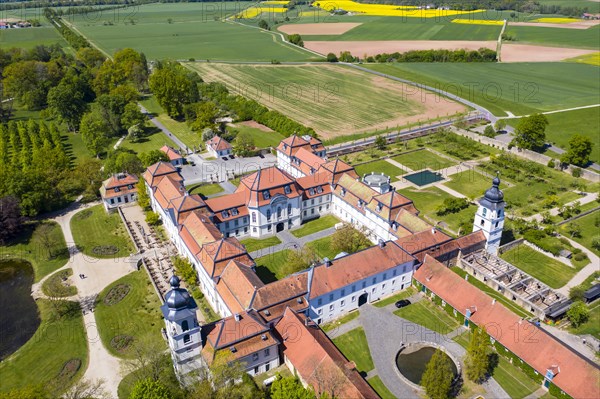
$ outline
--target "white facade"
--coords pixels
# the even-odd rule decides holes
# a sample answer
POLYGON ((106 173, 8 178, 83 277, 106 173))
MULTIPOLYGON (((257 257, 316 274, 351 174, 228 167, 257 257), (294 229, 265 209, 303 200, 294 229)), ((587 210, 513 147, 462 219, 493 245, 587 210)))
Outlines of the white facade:
POLYGON ((497 255, 500 244, 504 224, 505 214, 504 210, 505 204, 502 191, 499 189, 500 179, 497 177, 493 179, 491 188, 486 191, 484 195, 479 201, 478 209, 474 219, 473 232, 481 230, 486 238, 486 249, 490 254, 497 255))
POLYGON ((317 324, 325 323, 342 316, 349 312, 357 309, 364 304, 372 302, 400 291, 410 286, 413 270, 413 261, 391 268, 385 271, 368 277, 362 280, 357 281, 323 295, 310 299, 309 306, 309 317, 317 322, 317 324))
POLYGON ((106 210, 110 210, 115 209, 120 206, 128 203, 137 201, 137 197, 136 193, 128 193, 119 196, 115 196, 110 198, 104 198, 103 203, 106 210))

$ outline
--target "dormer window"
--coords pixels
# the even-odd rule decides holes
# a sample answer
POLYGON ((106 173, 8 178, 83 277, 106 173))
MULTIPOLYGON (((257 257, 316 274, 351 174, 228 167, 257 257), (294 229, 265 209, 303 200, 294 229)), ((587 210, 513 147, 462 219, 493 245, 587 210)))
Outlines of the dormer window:
POLYGON ((358 201, 358 208, 362 208, 363 202, 360 198, 358 201))
POLYGON ((343 198, 344 197, 346 193, 346 192, 345 188, 342 188, 340 194, 343 198))
POLYGON ((130 184, 127 186, 129 190, 133 189, 133 185, 130 184))
POLYGON ((392 229, 395 231, 397 231, 398 227, 398 223, 397 222, 393 222, 392 225, 392 229))
POLYGON ((323 192, 323 188, 320 186, 319 185, 316 189, 317 193, 319 193, 319 194, 323 192))
POLYGON ((383 207, 382 203, 378 202, 376 209, 377 212, 381 212, 381 211, 383 207))
POLYGON ((287 186, 284 186, 284 190, 285 194, 289 194, 291 193, 291 189, 289 185, 285 185, 287 186))
POLYGON ((236 346, 231 346, 230 349, 232 353, 236 353, 237 351, 238 350, 234 347, 236 346))
POLYGON ((314 188, 310 188, 309 191, 309 193, 311 196, 315 194, 315 192, 314 188))
POLYGON ((266 201, 267 200, 270 198, 270 194, 269 190, 266 190, 262 192, 263 197, 266 201))
POLYGON ((225 218, 229 217, 229 212, 227 210, 223 210, 225 211, 222 211, 222 217, 225 218))
POLYGON ((233 208, 231 211, 232 215, 236 216, 239 213, 237 208, 233 208))
POLYGON ((115 187, 114 190, 116 192, 120 192, 120 188, 119 187, 115 187))

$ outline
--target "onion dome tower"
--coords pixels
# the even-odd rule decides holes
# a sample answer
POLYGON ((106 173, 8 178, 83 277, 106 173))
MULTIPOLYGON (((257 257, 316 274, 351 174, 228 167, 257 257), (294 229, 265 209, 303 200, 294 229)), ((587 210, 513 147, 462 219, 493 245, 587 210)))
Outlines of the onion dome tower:
POLYGON ((485 193, 483 197, 479 199, 479 206, 475 217, 473 229, 474 232, 480 230, 483 232, 486 238, 486 249, 490 254, 497 255, 500 244, 504 223, 505 214, 504 211, 505 205, 503 192, 499 188, 500 180, 497 175, 492 182, 492 186, 485 193))

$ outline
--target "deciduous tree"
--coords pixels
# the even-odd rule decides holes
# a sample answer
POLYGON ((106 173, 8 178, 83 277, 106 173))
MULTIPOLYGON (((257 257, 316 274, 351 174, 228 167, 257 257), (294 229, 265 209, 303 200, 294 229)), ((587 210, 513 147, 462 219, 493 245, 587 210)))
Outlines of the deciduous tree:
POLYGON ((18 199, 13 196, 7 196, 0 198, 0 243, 3 243, 12 238, 19 232, 22 226, 24 219, 21 214, 21 210, 18 199))
POLYGON ((80 125, 80 132, 82 136, 82 139, 87 148, 94 156, 98 156, 101 152, 105 150, 109 142, 109 137, 111 134, 111 128, 103 117, 97 111, 93 111, 85 114, 82 118, 80 125))
POLYGON ((243 131, 238 134, 233 142, 233 150, 236 155, 244 157, 250 155, 255 146, 253 137, 248 133, 243 131))
POLYGON ((331 248, 339 252, 353 253, 358 251, 358 250, 366 248, 372 245, 370 241, 366 236, 364 232, 358 230, 346 222, 344 226, 339 229, 332 235, 331 244, 331 248))
POLYGON ((432 399, 448 399, 450 396, 451 388, 454 377, 451 361, 448 356, 444 354, 441 350, 437 349, 427 365, 422 377, 420 385, 424 387, 428 397, 432 399))
POLYGON ((571 323, 573 327, 577 327, 586 322, 589 318, 590 312, 587 306, 581 301, 576 301, 570 308, 567 312, 567 317, 571 323))
POLYGON ((141 153, 139 157, 145 169, 146 168, 160 161, 164 161, 166 162, 170 160, 165 153, 159 150, 150 150, 152 151, 141 153))
POLYGON ((520 120, 515 131, 515 137, 513 141, 516 146, 523 149, 530 149, 541 148, 545 143, 546 136, 545 135, 545 129, 549 123, 545 115, 541 114, 534 114, 520 120))
POLYGON ((171 399, 171 394, 168 388, 160 382, 155 380, 149 379, 145 379, 136 382, 130 394, 129 399, 171 399))
POLYGON ((484 381, 487 375, 489 368, 489 357, 490 341, 485 329, 477 328, 472 331, 471 340, 467 352, 467 357, 465 363, 465 369, 467 378, 473 382, 480 383, 484 381))
POLYGON ((128 129, 135 126, 143 127, 146 121, 146 117, 141 111, 137 104, 133 102, 129 102, 125 107, 121 119, 121 123, 124 128, 128 129))
POLYGON ((309 389, 305 389, 297 377, 293 376, 285 377, 278 376, 271 386, 270 391, 270 399, 315 399, 315 395, 313 391, 309 389))
POLYGON ((579 166, 585 166, 589 163, 592 150, 594 144, 588 137, 577 134, 574 134, 569 141, 569 147, 567 151, 561 157, 561 163, 566 164, 571 164, 579 166))

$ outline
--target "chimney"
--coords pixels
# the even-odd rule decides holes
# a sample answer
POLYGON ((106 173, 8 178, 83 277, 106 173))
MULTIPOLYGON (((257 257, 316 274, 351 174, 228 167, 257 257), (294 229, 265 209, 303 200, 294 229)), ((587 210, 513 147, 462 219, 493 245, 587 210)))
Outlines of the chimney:
POLYGON ((324 263, 326 267, 330 267, 332 264, 329 258, 327 257, 326 256, 323 260, 323 264, 324 263))
POLYGON ((380 239, 378 242, 379 247, 383 249, 386 245, 384 241, 380 239))
POLYGON ((492 305, 494 305, 496 303, 496 299, 493 299, 492 301, 492 305))
POLYGON ((431 230, 432 234, 435 234, 436 233, 436 229, 433 227, 431 230))
POLYGON ((234 316, 236 322, 239 322, 241 318, 240 315, 241 314, 236 313, 234 316))
POLYGON ((307 318, 306 317, 304 323, 307 328, 309 325, 309 319, 307 318))

